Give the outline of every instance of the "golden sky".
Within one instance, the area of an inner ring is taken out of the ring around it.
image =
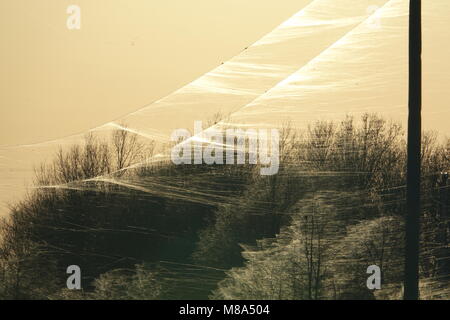
[[[0,145],[13,145],[40,142],[82,132],[127,114],[176,90],[237,54],[282,22],[313,1],[307,0],[168,0],[161,1],[135,0],[73,0],[69,1],[41,0],[2,0],[0,4],[0,73],[1,103]],[[448,17],[450,13],[449,0],[424,1],[424,9],[427,13],[424,23],[424,57],[432,56],[424,67],[424,80],[432,83],[433,87],[424,89],[432,93],[432,97],[425,95],[425,102],[432,104],[446,98],[449,83],[450,65],[448,58],[450,51]],[[80,5],[82,26],[81,30],[68,30],[66,26],[67,15],[66,9],[69,4]],[[369,8],[376,1],[356,0]]]
[[[168,94],[232,57],[301,9],[310,0],[243,0],[69,0],[1,0],[0,5],[0,92],[0,145],[10,145],[39,142],[81,132],[122,116]],[[69,31],[66,27],[66,7],[72,3],[81,7],[81,29]]]
[[[195,120],[209,119],[217,111],[223,111],[235,125],[272,125],[283,120],[291,120],[300,126],[317,119],[339,120],[347,114],[376,112],[405,124],[407,116],[408,42],[408,0],[115,0],[1,0],[0,5],[0,105],[0,216],[6,202],[20,199],[32,180],[34,166],[51,158],[59,145],[67,146],[78,141],[78,137],[51,141],[98,127],[108,130],[123,121],[143,137],[168,141],[172,131],[178,128],[190,129]],[[450,0],[423,0],[423,67],[423,128],[436,130],[450,137],[448,94],[450,83]],[[71,3],[81,7],[81,30],[68,30],[66,9]]]

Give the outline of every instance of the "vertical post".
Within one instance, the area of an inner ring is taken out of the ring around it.
[[[420,220],[420,167],[421,163],[420,159],[421,147],[421,101],[422,97],[421,90],[422,69],[421,62],[421,0],[410,0],[409,31],[409,99],[407,165],[407,208],[405,228],[406,233],[405,254],[404,295],[404,300],[417,300],[419,297],[419,242]]]

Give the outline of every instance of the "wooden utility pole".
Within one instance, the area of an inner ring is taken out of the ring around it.
[[[421,90],[422,80],[422,71],[421,52],[422,46],[421,23],[421,0],[410,0],[409,25],[409,107],[408,124],[407,193],[407,208],[405,228],[406,233],[405,254],[404,295],[404,300],[415,300],[419,299],[419,243],[420,221],[420,199],[421,133],[421,106],[422,94]]]

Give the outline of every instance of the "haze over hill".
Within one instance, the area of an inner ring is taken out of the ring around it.
[[[95,46],[99,38],[97,33],[89,33],[89,23],[85,25],[75,42],[88,48],[93,45],[97,50],[82,52],[76,47],[71,47],[74,53],[58,62],[70,66],[73,61],[86,66],[84,73],[71,69],[67,77],[77,74],[80,82],[90,76],[102,75],[93,85],[101,89],[102,95],[94,95],[63,85],[65,74],[58,74],[60,85],[54,87],[49,84],[44,98],[22,105],[23,118],[34,123],[42,123],[44,132],[51,122],[58,128],[71,127],[67,132],[76,132],[72,114],[53,120],[39,110],[57,95],[73,92],[65,102],[83,106],[77,114],[80,119],[90,119],[93,113],[88,109],[105,110],[110,104],[115,106],[109,120],[121,114],[127,114],[92,130],[106,133],[123,122],[143,137],[163,143],[169,141],[171,132],[178,128],[192,129],[194,121],[210,119],[218,112],[228,116],[226,121],[236,126],[276,126],[288,119],[299,127],[318,119],[342,119],[348,114],[358,115],[365,112],[376,112],[405,124],[407,105],[407,34],[408,0],[368,0],[356,2],[352,0],[316,0],[302,2],[300,11],[261,39],[244,40],[249,44],[238,54],[211,71],[164,98],[131,113],[156,86],[160,92],[169,91],[168,83],[162,84],[167,70],[161,70],[148,84],[143,75],[149,70],[141,60],[139,65],[133,64],[134,59],[142,54],[139,37],[131,42],[138,46],[131,51],[117,51],[107,46],[108,41],[128,41],[131,30],[108,35],[101,48]],[[449,111],[446,94],[450,78],[450,43],[449,1],[437,0],[424,3],[424,95],[423,120],[425,129],[433,129],[443,135],[450,134]],[[23,142],[34,141],[41,134],[34,124],[30,130],[16,130],[7,123],[13,113],[2,108],[3,127],[6,144],[17,145],[0,148],[1,202],[19,200],[31,182],[33,166],[51,158],[59,146],[68,146],[79,142],[84,134],[28,145]],[[25,78],[14,78],[20,75],[27,75],[25,66],[16,73],[10,85],[6,77],[1,80],[7,94],[3,105],[8,105],[18,93],[26,100],[36,96],[28,84],[6,91]],[[190,79],[195,78],[197,70],[208,66],[200,63],[204,56],[197,52],[178,65],[179,85],[188,80],[181,76],[189,66]],[[105,81],[111,68],[126,78],[127,86],[121,87],[122,82],[107,87]],[[35,76],[51,77],[55,67],[47,56],[47,63],[36,69]],[[80,3],[89,17],[102,12],[101,7]],[[208,34],[216,40],[213,44],[231,45],[225,35]],[[112,104],[118,90],[131,92]],[[252,24],[252,30],[263,23],[246,21],[235,28]],[[172,50],[160,53],[168,60],[174,59]],[[152,49],[154,45],[150,39],[144,42],[146,50]],[[6,51],[4,60],[14,58],[13,51]],[[52,39],[46,38],[47,46],[56,46]],[[202,40],[205,52],[211,45]],[[97,63],[102,56],[109,58],[102,63]],[[294,7],[293,1],[287,1],[285,6]],[[92,118],[108,120],[101,114]],[[11,19],[2,19],[2,23],[13,23]],[[115,13],[120,22],[126,17]],[[182,27],[170,31],[185,32]],[[210,58],[208,67],[213,65],[214,58]],[[58,48],[52,55],[58,58]],[[36,55],[43,55],[43,51],[35,51]],[[33,17],[28,28],[35,24]],[[21,3],[26,16],[27,8]],[[141,18],[145,17],[131,10]]]

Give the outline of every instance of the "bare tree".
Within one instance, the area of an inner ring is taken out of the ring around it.
[[[116,163],[115,164],[118,171],[128,167],[136,161],[139,157],[144,147],[142,143],[138,141],[138,137],[137,134],[130,132],[126,126],[122,124],[121,129],[115,130],[112,135],[112,139],[115,158]]]

